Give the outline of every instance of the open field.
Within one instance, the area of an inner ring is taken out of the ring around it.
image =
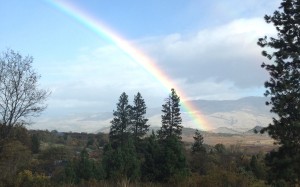
[[[237,145],[245,151],[252,153],[263,152],[267,152],[277,147],[274,143],[273,139],[266,135],[256,134],[245,134],[239,135],[223,134],[211,133],[207,133],[203,135],[204,139],[204,143],[213,146],[220,143],[226,145],[224,146],[229,147],[233,145]],[[194,135],[189,135],[187,136],[183,136],[183,141],[191,143],[194,141],[193,136]]]

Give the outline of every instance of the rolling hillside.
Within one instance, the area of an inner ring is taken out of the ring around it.
[[[266,98],[262,97],[247,97],[236,100],[198,100],[192,101],[199,110],[200,115],[205,124],[199,124],[201,125],[194,124],[188,113],[182,111],[183,125],[184,127],[195,128],[203,130],[224,133],[229,133],[234,134],[239,132],[242,133],[255,127],[256,126],[260,126],[265,127],[271,122],[272,116],[269,111],[269,107],[265,106]],[[57,130],[66,132],[70,131],[77,132],[95,132],[100,130],[98,129],[104,129],[109,130],[110,122],[112,118],[112,111],[108,111],[104,112],[87,114],[71,114],[66,116],[54,117],[41,117],[37,123],[46,128],[52,130],[59,126]],[[149,122],[152,127],[159,127],[161,124],[161,108],[159,107],[147,109],[147,117],[149,118]],[[35,128],[33,124],[32,128]]]

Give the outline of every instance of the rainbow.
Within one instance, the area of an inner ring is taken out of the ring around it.
[[[187,98],[183,91],[177,86],[175,82],[171,79],[156,65],[155,61],[146,55],[137,48],[107,26],[97,19],[94,18],[87,13],[73,5],[73,4],[55,0],[44,0],[48,3],[53,6],[60,11],[76,20],[89,29],[101,37],[107,40],[116,46],[126,54],[137,63],[138,63],[144,68],[160,82],[163,86],[169,90],[173,87],[181,98],[181,105],[191,118],[194,123],[202,130],[209,130],[211,129],[207,122],[201,115],[198,109],[190,102],[185,98]]]

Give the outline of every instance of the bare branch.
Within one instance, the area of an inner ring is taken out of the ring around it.
[[[0,123],[5,126],[13,126],[18,123],[22,123],[27,121],[29,117],[34,117],[38,116],[41,112],[45,110],[47,106],[44,103],[47,98],[50,94],[49,91],[38,88],[38,81],[40,77],[33,69],[32,66],[33,58],[29,56],[23,57],[18,53],[9,49],[0,56]]]

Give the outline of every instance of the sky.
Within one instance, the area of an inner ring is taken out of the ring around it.
[[[39,87],[52,91],[47,101],[48,109],[41,115],[39,123],[32,125],[36,128],[60,128],[57,124],[42,119],[59,119],[68,116],[113,111],[122,92],[126,92],[129,96],[129,101],[132,102],[134,95],[140,92],[149,108],[160,107],[171,90],[161,83],[159,79],[133,59],[108,38],[94,31],[82,22],[58,8],[55,4],[61,2],[74,7],[95,20],[100,22],[151,59],[156,66],[161,71],[185,93],[185,100],[205,99],[212,100],[219,100],[236,99],[248,96],[263,96],[264,90],[263,84],[268,78],[266,71],[260,67],[261,63],[266,60],[261,55],[261,48],[256,44],[259,37],[275,35],[273,26],[266,24],[263,18],[265,14],[272,14],[279,6],[279,0],[155,0],[148,1],[132,0],[123,1],[119,0],[84,0],[63,1],[41,0],[12,0],[1,2],[0,11],[0,50],[4,51],[8,48],[15,50],[25,56],[30,54],[34,59],[33,66],[41,76]],[[72,126],[68,126],[63,130],[72,130]]]

